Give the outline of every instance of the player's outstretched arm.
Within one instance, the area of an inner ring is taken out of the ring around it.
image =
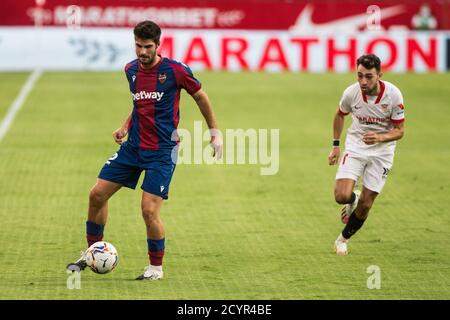
[[[192,96],[199,108],[210,130],[211,138],[210,142],[214,152],[213,156],[214,156],[219,160],[222,156],[223,144],[223,140],[221,135],[219,131],[218,125],[212,107],[211,103],[208,96],[204,90],[200,89],[195,93]]]
[[[121,145],[123,142],[128,133],[128,126],[131,119],[131,112],[125,121],[122,126],[115,130],[112,134],[113,138],[117,144]]]
[[[333,140],[335,141],[339,141],[344,125],[345,117],[344,119],[344,114],[337,108],[334,118],[333,123]],[[340,150],[339,145],[335,146],[334,144],[328,158],[329,165],[334,165],[338,163],[340,154]]]

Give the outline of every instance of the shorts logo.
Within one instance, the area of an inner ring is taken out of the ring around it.
[[[132,77],[132,81],[135,82],[136,76],[137,75],[133,75]]]
[[[115,153],[114,155],[109,158],[106,162],[107,166],[108,165],[111,163],[112,162],[109,162],[114,160],[118,157],[118,153]]]
[[[165,188],[164,186],[160,186],[160,191],[163,192]]]
[[[159,82],[162,84],[166,81],[167,77],[166,73],[163,72],[159,74],[158,77]]]
[[[390,170],[387,168],[383,168],[383,173],[382,177],[385,178],[386,178]]]

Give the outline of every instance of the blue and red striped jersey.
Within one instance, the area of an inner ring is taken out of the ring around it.
[[[181,89],[185,89],[191,96],[201,88],[201,83],[194,77],[192,72],[189,67],[179,62],[161,56],[160,62],[150,69],[145,69],[141,67],[138,59],[132,61],[125,66],[125,71],[133,101],[133,107],[132,116],[128,130],[128,142],[132,145],[143,149],[152,150],[171,149],[177,144],[176,131],[179,121],[179,111],[180,93]]]

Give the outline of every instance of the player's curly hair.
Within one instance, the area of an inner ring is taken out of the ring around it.
[[[379,74],[380,70],[381,72],[381,62],[379,57],[374,54],[367,54],[359,57],[356,62],[357,62],[357,66],[362,65],[367,69],[369,70],[373,68],[375,68]]]
[[[140,22],[135,26],[134,30],[134,34],[137,38],[145,40],[151,40],[155,42],[155,43],[159,43],[160,41],[161,34],[161,30],[159,26],[155,23],[152,21],[146,20],[141,22]]]

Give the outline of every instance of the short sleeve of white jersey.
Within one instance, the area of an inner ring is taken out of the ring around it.
[[[392,108],[391,121],[395,123],[403,122],[405,117],[404,110],[404,104],[402,95],[399,89],[393,86],[392,91],[392,104],[393,104]]]
[[[344,114],[349,114],[351,111],[351,96],[350,91],[351,93],[351,86],[344,91],[340,101],[339,103],[339,107],[340,111]]]

